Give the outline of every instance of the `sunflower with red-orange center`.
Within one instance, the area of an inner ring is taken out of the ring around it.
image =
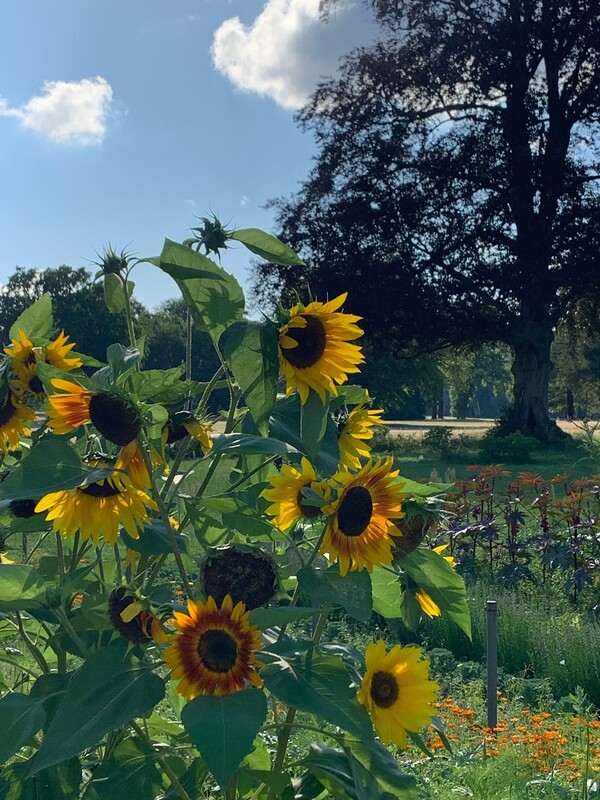
[[[188,600],[188,614],[175,612],[172,621],[178,632],[170,637],[170,645],[164,652],[165,661],[172,670],[172,678],[179,681],[176,692],[190,700],[201,694],[216,695],[227,695],[245,688],[249,683],[261,688],[263,683],[255,669],[263,665],[255,658],[255,652],[262,646],[259,629],[250,623],[244,603],[238,602],[234,607],[231,595],[226,595],[219,610],[212,596],[204,603]]]
[[[374,566],[391,564],[393,559],[392,547],[393,543],[392,536],[401,536],[401,532],[392,521],[402,518],[403,484],[397,480],[399,470],[392,470],[393,460],[389,458],[382,461],[369,462],[356,474],[341,472],[334,476],[333,482],[338,484],[337,500],[321,509],[329,517],[320,551],[332,561],[338,560],[341,576],[348,572],[365,568],[371,573]]]

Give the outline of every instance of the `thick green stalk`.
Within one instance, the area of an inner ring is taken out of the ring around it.
[[[42,653],[39,649],[29,637],[24,629],[21,617],[18,611],[16,611],[15,615],[19,632],[26,646],[42,671],[47,675],[51,671]]]
[[[177,793],[182,800],[191,800],[190,796],[184,788],[171,768],[163,757],[154,753],[157,761],[163,771],[167,776],[171,783],[172,787]],[[134,721],[131,721],[130,724],[140,738],[151,748],[153,743],[142,727]]]

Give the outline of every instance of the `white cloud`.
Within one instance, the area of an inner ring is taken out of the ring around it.
[[[107,128],[107,118],[112,104],[113,92],[109,83],[102,76],[74,82],[60,81],[45,81],[40,94],[33,97],[21,106],[10,108],[5,99],[0,97],[0,116],[14,117],[19,119],[22,127],[31,129],[53,142],[57,142],[84,145],[98,144],[103,141]]]
[[[367,44],[374,39],[375,25],[369,12],[361,3],[347,0],[331,16],[326,24],[319,16],[319,0],[267,0],[263,10],[250,26],[245,26],[238,17],[227,19],[214,33],[212,51],[214,66],[238,88],[269,97],[284,108],[295,109],[304,104],[321,78],[335,72],[340,57],[357,45]]]

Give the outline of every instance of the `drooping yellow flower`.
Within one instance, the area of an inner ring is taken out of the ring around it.
[[[358,701],[365,706],[369,713],[378,734],[384,744],[393,742],[404,748],[407,743],[407,731],[416,732],[429,723],[436,712],[432,705],[435,700],[440,687],[429,679],[429,660],[420,660],[421,649],[417,647],[402,647],[396,644],[387,654],[384,640],[368,645],[365,654],[366,672],[357,696]]]
[[[115,470],[123,470],[128,476],[135,487],[143,490],[151,488],[151,478],[145,461],[143,452],[137,440],[133,440],[124,446],[115,463]],[[153,453],[153,462],[157,461],[157,454]]]
[[[113,472],[110,476],[97,482],[47,494],[36,504],[36,513],[48,512],[45,520],[52,521],[54,530],[64,536],[70,536],[80,530],[82,540],[92,539],[96,546],[101,536],[110,544],[116,544],[119,529],[122,525],[132,538],[139,538],[139,528],[149,521],[148,508],[157,510],[156,503],[144,492],[133,485],[128,477],[121,473]]]
[[[316,301],[304,306],[298,303],[289,312],[289,320],[279,331],[280,368],[286,380],[286,395],[298,389],[302,403],[306,403],[311,387],[325,403],[327,394],[337,395],[336,384],[340,385],[347,381],[349,373],[360,372],[358,365],[364,361],[360,346],[350,343],[364,332],[356,324],[361,318],[355,315],[347,314],[337,311],[345,303],[347,292],[324,304]]]
[[[164,643],[168,641],[168,637],[165,633],[159,620],[152,612],[145,608],[135,596],[128,593],[124,587],[119,587],[110,594],[108,600],[109,618],[113,626],[124,638],[135,643],[147,643],[153,640],[158,643]]]
[[[0,551],[0,565],[3,564],[14,564],[15,562],[10,559],[6,556],[6,553],[1,553]]]
[[[392,470],[393,459],[389,458],[382,461],[369,462],[357,473],[340,472],[332,479],[340,485],[337,500],[322,509],[330,517],[320,551],[333,561],[338,560],[341,576],[348,572],[365,568],[371,573],[375,565],[388,565],[392,563],[392,536],[401,536],[400,532],[392,520],[402,518],[402,483],[397,482],[398,470]]]
[[[20,441],[23,436],[28,435],[28,423],[34,419],[35,415],[33,410],[19,400],[15,394],[9,389],[3,401],[0,401],[0,449],[5,453],[18,448]]]
[[[443,557],[450,565],[453,569],[456,568],[457,563],[453,555],[443,556]],[[448,546],[447,542],[446,544],[439,545],[433,548],[434,552],[435,552],[441,555]]]
[[[82,425],[91,422],[104,437],[113,443],[124,446],[133,441],[141,431],[141,422],[139,414],[132,404],[118,395],[88,390],[73,382],[61,379],[52,379],[52,385],[63,392],[50,395],[48,399],[51,408],[48,414],[48,424],[54,433],[61,435],[70,433]]]
[[[68,343],[68,336],[62,331],[55,340],[49,343],[44,350],[45,361],[63,372],[68,372],[82,366],[82,361],[79,357],[68,355],[75,345],[75,342]]]
[[[427,592],[423,589],[419,589],[415,594],[415,598],[422,610],[428,617],[432,618],[441,616],[442,613],[439,607]]]
[[[373,438],[375,426],[384,424],[381,419],[384,409],[367,409],[362,404],[355,407],[348,415],[338,431],[338,439],[340,450],[340,469],[361,469],[361,460],[370,458],[371,449],[367,442]]]
[[[164,652],[165,661],[172,670],[172,678],[179,681],[176,692],[190,700],[201,694],[226,695],[245,688],[249,682],[258,687],[264,685],[255,669],[263,664],[255,658],[255,651],[261,647],[260,630],[250,623],[243,602],[238,602],[234,608],[232,598],[227,594],[219,610],[211,595],[205,604],[188,600],[188,614],[175,612],[172,621],[178,632],[169,637],[170,645]]]
[[[203,454],[206,454],[213,446],[213,442],[210,435],[212,428],[211,424],[194,418],[192,414],[186,415],[182,412],[177,412],[182,414],[182,422],[178,422],[177,417],[173,419],[170,418],[162,433],[163,446],[167,444],[172,444],[180,440],[189,435],[200,443]]]
[[[302,517],[313,519],[319,516],[321,509],[316,506],[305,504],[301,489],[310,488],[325,499],[330,494],[326,483],[322,481],[317,481],[315,470],[305,456],[301,458],[301,471],[290,465],[284,464],[281,469],[281,474],[269,477],[272,488],[264,489],[262,496],[272,504],[265,510],[269,516],[274,517],[273,522],[280,530],[287,530]]]

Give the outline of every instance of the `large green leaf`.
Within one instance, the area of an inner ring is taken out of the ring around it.
[[[346,752],[364,767],[366,771],[373,775],[380,790],[392,796],[404,800],[417,800],[416,786],[414,777],[403,772],[398,766],[398,762],[387,749],[378,741],[365,741],[346,735],[344,742]]]
[[[50,294],[46,293],[19,315],[17,319],[10,328],[9,335],[11,339],[18,339],[19,330],[23,330],[30,340],[38,341],[49,338],[51,334],[53,325],[52,306],[52,302]]]
[[[19,750],[33,736],[43,727],[46,716],[44,705],[46,698],[32,697],[18,693],[9,693],[0,700],[0,719],[2,723],[0,727],[0,764],[2,764]]]
[[[340,574],[337,564],[327,568],[311,566],[302,568],[297,574],[299,586],[311,596],[313,602],[329,603],[340,605],[354,618],[362,622],[369,622],[373,607],[371,584],[369,573],[365,570],[350,572],[343,578]]]
[[[31,774],[71,757],[86,748],[96,745],[106,733],[124,726],[136,717],[147,714],[163,698],[165,691],[164,681],[146,668],[141,667],[131,654],[126,655],[121,647],[110,647],[99,650],[91,656],[73,676],[63,700],[55,715],[33,764]]]
[[[224,696],[200,695],[184,707],[182,714],[182,722],[212,774],[223,789],[245,756],[251,751],[254,740],[266,718],[267,712],[267,703],[265,693],[255,688],[249,688]]]
[[[107,308],[112,313],[118,313],[124,310],[126,305],[124,287],[122,279],[114,273],[109,273],[104,276],[104,297]],[[127,280],[127,289],[128,297],[132,296],[135,285],[134,282]]]
[[[84,481],[93,482],[101,479],[110,474],[112,470],[100,469],[91,470],[84,466],[78,454],[65,439],[49,435],[43,437],[17,467],[8,476],[0,486],[0,500],[10,500],[35,498],[53,492],[81,485]]]
[[[311,459],[307,445],[302,436],[302,422],[303,408],[298,394],[278,400],[271,416],[270,423],[270,432],[272,436],[291,445]],[[326,427],[317,453],[312,462],[316,469],[327,475],[334,473],[338,468],[340,453],[336,426],[330,415],[326,420]],[[322,416],[319,416],[319,436]],[[317,407],[319,415],[322,415],[322,408]]]
[[[156,757],[150,746],[135,738],[129,738],[119,743],[112,753],[110,758],[102,762],[94,771],[92,780],[83,796],[84,800],[113,800],[117,798],[128,798],[128,800],[153,800],[162,787],[161,775],[155,763]]]
[[[46,596],[47,583],[33,566],[20,564],[5,564],[0,567],[0,611],[6,612],[13,610],[27,610],[40,607]]]
[[[401,606],[402,602],[403,587],[397,575],[385,569],[375,567],[371,575],[371,579],[373,596],[373,607],[374,611],[387,618],[398,618],[402,616]]]
[[[350,676],[341,657],[327,655],[311,650],[309,652],[288,658],[281,657],[262,668],[261,675],[267,688],[282,701],[299,709],[316,715],[320,718],[360,737],[373,738],[372,725],[368,714],[364,708],[356,699],[356,690],[350,686]]]
[[[210,452],[211,456],[220,453],[230,453],[235,455],[242,454],[253,454],[284,455],[297,452],[294,447],[284,442],[275,439],[258,436],[234,433],[229,434],[222,434],[213,438],[213,446]]]
[[[226,330],[220,340],[221,349],[236,380],[242,390],[245,401],[258,430],[264,435],[268,435],[269,417],[275,404],[279,374],[279,364],[277,330],[276,325],[270,321],[260,322],[244,320],[236,323]]]
[[[420,547],[400,560],[399,566],[406,571],[419,587],[425,590],[439,607],[443,614],[452,620],[471,638],[471,623],[464,580],[451,566],[442,555],[427,547]]]
[[[305,263],[294,252],[291,248],[275,237],[258,229],[252,228],[239,229],[230,235],[230,238],[241,242],[253,253],[272,263],[288,266],[302,265]]]
[[[33,759],[22,762],[14,762],[2,770],[2,778],[5,782],[0,779],[0,800],[58,800],[79,800],[82,772],[80,763],[78,758],[72,758],[61,763],[42,771],[33,777],[27,777]]]
[[[149,524],[145,525],[139,537],[135,539],[122,529],[119,536],[129,549],[148,555],[167,554],[173,551],[170,539],[162,521],[156,520],[152,520]],[[187,546],[186,539],[179,533],[175,531],[175,538],[181,552],[187,552]]]
[[[237,280],[210,259],[186,246],[166,239],[160,258],[159,267],[175,279],[189,308],[196,326],[210,335],[215,344],[224,330],[237,320],[242,318],[245,304],[243,292]]]
[[[318,453],[321,448],[321,444],[325,434],[329,417],[329,403],[323,403],[317,393],[311,389],[306,403],[302,405],[300,434],[303,444],[303,450],[307,455],[310,461],[314,463]]]

